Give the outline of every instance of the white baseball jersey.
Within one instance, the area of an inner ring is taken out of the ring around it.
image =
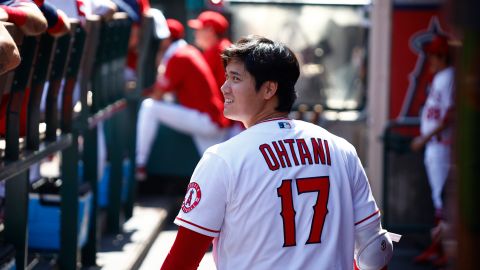
[[[437,127],[438,127],[443,120],[448,110],[453,104],[454,71],[452,67],[449,67],[438,72],[434,77],[431,88],[422,111],[421,118],[421,133],[424,135],[432,132]],[[429,142],[441,142],[445,144],[450,144],[452,133],[452,128],[447,128],[441,132],[439,137],[435,137]]]
[[[448,127],[440,132],[438,136],[435,136],[427,143],[424,157],[424,161],[429,182],[431,189],[431,194],[434,207],[438,210],[443,208],[442,192],[448,176],[451,166],[451,151],[450,147],[452,138],[453,127]],[[451,66],[438,72],[434,77],[431,88],[421,115],[421,133],[425,135],[430,133],[441,124],[447,112],[453,104],[454,74],[454,69]]]
[[[354,253],[354,230],[378,218],[380,214],[371,192],[364,170],[353,146],[343,139],[332,134],[320,127],[306,122],[281,118],[269,120],[256,124],[226,142],[210,147],[205,153],[194,171],[181,209],[174,223],[199,233],[215,237],[213,255],[218,269],[258,269],[262,270],[287,269],[352,269]]]

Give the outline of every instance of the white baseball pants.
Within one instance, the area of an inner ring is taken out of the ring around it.
[[[227,129],[220,128],[216,123],[212,121],[207,113],[203,113],[193,109],[185,107],[181,105],[147,98],[142,102],[138,117],[137,128],[136,151],[136,162],[137,166],[145,166],[159,125],[164,125],[175,130],[192,136],[193,140],[200,155],[209,147],[215,144],[223,142],[226,138],[227,134]]]

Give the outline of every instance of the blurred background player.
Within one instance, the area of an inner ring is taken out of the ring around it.
[[[188,26],[195,30],[194,34],[195,40],[195,44],[201,51],[211,69],[220,90],[220,88],[225,81],[225,72],[221,55],[224,49],[225,49],[231,45],[231,41],[227,37],[229,27],[229,23],[225,16],[218,12],[212,11],[205,11],[200,13],[197,18],[188,21]],[[230,128],[229,131],[228,138],[233,137],[244,129],[243,125],[239,122],[231,121],[229,123]]]
[[[432,83],[423,109],[421,115],[421,126],[420,124],[421,135],[415,138],[411,145],[412,150],[417,151],[421,149],[425,146],[424,162],[431,190],[431,194],[435,211],[435,228],[432,234],[432,244],[421,254],[414,259],[419,263],[431,261],[438,266],[446,264],[447,260],[442,247],[441,238],[441,222],[443,218],[443,206],[442,193],[446,182],[449,176],[452,165],[451,154],[452,135],[453,131],[452,122],[454,103],[454,70],[452,66],[451,54],[447,36],[441,35],[435,35],[432,40],[424,46],[424,51],[428,58],[428,62],[430,70],[434,75]]]
[[[132,20],[133,24],[131,28],[129,43],[128,48],[127,61],[125,70],[124,74],[127,81],[132,81],[136,80],[137,76],[138,46],[141,25],[143,16],[147,14],[150,9],[150,4],[149,0],[112,0],[117,7],[118,11],[127,13],[128,17]]]
[[[354,256],[360,269],[381,269],[387,265],[394,249],[386,231],[382,229],[379,210],[374,199],[364,170],[353,146],[345,140],[316,125],[302,121],[289,119],[288,115],[296,98],[295,84],[300,74],[299,64],[293,52],[284,45],[259,36],[250,36],[242,39],[224,51],[227,79],[222,88],[225,101],[224,115],[230,119],[242,122],[247,129],[243,132],[223,143],[211,147],[204,153],[191,178],[184,201],[175,222],[180,227],[175,241],[161,269],[196,269],[213,239],[213,256],[218,270],[229,269],[353,269]]]
[[[178,20],[168,19],[167,24],[171,35],[162,41],[161,47],[163,51],[162,64],[165,68],[160,68],[161,72],[153,88],[151,97],[144,100],[141,105],[138,118],[137,131],[136,176],[139,181],[146,178],[145,165],[159,125],[164,125],[177,131],[191,135],[200,155],[210,146],[225,140],[226,132],[225,128],[229,123],[222,113],[223,103],[216,82],[210,69],[198,49],[186,43],[184,39],[184,27]],[[166,92],[175,95],[176,103],[168,102],[162,100]]]
[[[110,0],[47,0],[48,3],[50,3],[63,11],[71,18],[79,19],[84,24],[86,16],[93,15],[98,15],[103,19],[107,19],[111,18],[118,8],[115,3]]]
[[[211,69],[217,83],[219,87],[219,91],[225,80],[225,72],[221,56],[224,49],[231,45],[231,41],[226,38],[226,33],[230,24],[223,15],[214,11],[204,11],[195,19],[188,21],[188,26],[195,29],[195,45],[202,50],[202,53]]]

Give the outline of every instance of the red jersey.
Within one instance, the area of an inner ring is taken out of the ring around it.
[[[185,106],[208,114],[213,122],[215,122],[221,127],[226,127],[229,122],[223,115],[223,102],[218,90],[219,88],[216,83],[213,75],[208,65],[202,56],[199,50],[189,44],[182,47],[179,47],[166,64],[165,74],[158,84],[164,91],[175,93],[179,103]]]
[[[231,45],[231,43],[228,39],[224,38],[218,43],[203,52],[204,57],[211,69],[217,83],[219,90],[225,81],[225,71],[222,60],[220,56],[224,49]]]

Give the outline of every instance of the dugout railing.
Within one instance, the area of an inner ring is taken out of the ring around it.
[[[2,235],[5,242],[13,244],[15,248],[17,269],[26,269],[36,262],[28,259],[28,213],[30,168],[47,157],[62,151],[62,173],[63,183],[60,195],[62,199],[60,205],[62,211],[60,228],[61,238],[61,248],[59,252],[59,264],[62,269],[72,265],[76,258],[75,223],[77,214],[75,204],[76,193],[74,188],[77,184],[75,173],[72,167],[77,161],[71,152],[74,146],[71,133],[57,131],[58,124],[56,116],[51,110],[57,108],[57,102],[55,98],[60,88],[61,82],[65,77],[67,67],[75,68],[79,55],[72,55],[73,47],[83,43],[76,31],[79,24],[73,23],[71,32],[59,38],[53,38],[46,34],[35,36],[24,36],[14,25],[6,24],[7,28],[18,45],[22,59],[18,68],[2,76],[2,132],[4,145],[0,167],[0,180],[5,183],[4,228]],[[47,97],[46,108],[50,108],[44,114],[40,113],[40,101],[44,87],[46,81],[51,97]],[[38,132],[41,121],[45,123],[46,128],[45,132]]]
[[[100,237],[100,211],[97,204],[98,161],[97,126],[104,121],[109,138],[108,157],[111,166],[110,171],[109,202],[105,210],[107,217],[105,221],[108,233],[120,232],[123,221],[131,217],[134,197],[133,176],[129,176],[126,201],[121,202],[122,182],[122,159],[129,156],[125,138],[121,137],[125,129],[123,117],[128,113],[125,86],[123,75],[131,23],[125,14],[117,13],[112,20],[102,21],[97,17],[89,17],[84,26],[74,22],[70,33],[56,39],[47,34],[31,37],[24,36],[14,25],[6,23],[7,30],[11,33],[19,47],[22,59],[20,66],[0,78],[3,112],[0,170],[0,181],[5,183],[5,199],[3,225],[4,229],[0,234],[3,242],[11,244],[15,247],[17,269],[31,269],[35,263],[28,246],[28,226],[29,172],[31,166],[61,152],[61,167],[60,209],[61,213],[60,236],[57,265],[59,269],[76,269],[81,258],[83,266],[95,266]],[[93,193],[93,204],[87,242],[80,251],[78,244],[78,191],[80,181],[89,182]],[[80,89],[79,102],[82,106],[73,107],[76,88]],[[41,95],[47,88],[45,111],[41,111]]]

